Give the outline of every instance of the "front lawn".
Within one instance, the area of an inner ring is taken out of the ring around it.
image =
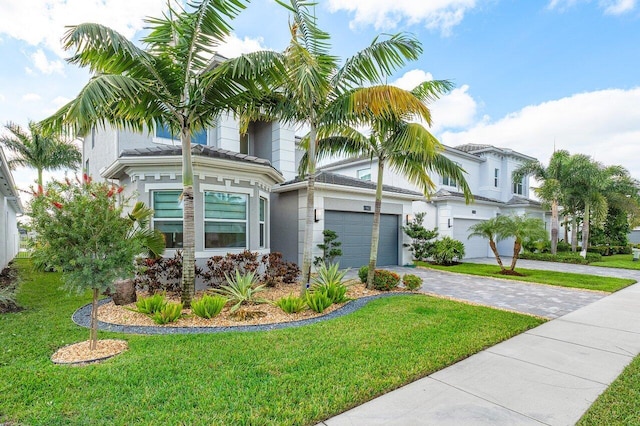
[[[435,265],[425,262],[417,261],[416,264],[424,267],[458,273],[490,277],[545,284],[565,287],[614,292],[630,285],[637,281],[629,279],[595,276],[591,275],[538,270],[516,268],[516,271],[525,275],[521,276],[501,275],[499,265],[465,263],[449,266]]]
[[[638,356],[594,403],[578,423],[579,426],[604,425],[636,425],[640,424],[640,356]]]
[[[442,368],[496,343],[540,324],[541,320],[533,317],[424,296],[400,296],[376,300],[357,312],[344,317],[300,328],[266,332],[147,336],[100,332],[99,338],[125,338],[130,345],[128,351],[104,363],[80,367],[54,366],[48,358],[60,346],[87,339],[88,331],[73,324],[69,318],[74,310],[90,300],[89,295],[68,297],[59,289],[59,274],[30,272],[30,262],[21,259],[18,264],[23,280],[17,298],[26,311],[0,316],[0,422],[37,425],[76,424],[203,424],[220,425],[313,424]]]
[[[591,262],[590,265],[594,266],[598,266],[616,268],[629,269],[636,270],[640,270],[640,261],[633,262],[633,254],[616,254],[618,255],[606,256],[602,256],[602,260],[597,262]]]

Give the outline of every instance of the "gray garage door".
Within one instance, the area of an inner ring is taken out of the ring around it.
[[[487,257],[487,254],[489,249],[488,240],[484,238],[478,237],[467,238],[470,232],[467,228],[479,222],[479,220],[463,219],[454,218],[453,223],[453,238],[462,242],[465,247],[465,258]]]
[[[369,263],[371,236],[371,230],[373,222],[373,214],[367,213],[332,211],[325,211],[325,229],[334,230],[338,235],[338,241],[342,242],[341,248],[344,255],[337,259],[342,267],[358,268]],[[378,252],[377,265],[383,266],[398,265],[398,220],[399,216],[382,214],[381,217],[380,236]]]

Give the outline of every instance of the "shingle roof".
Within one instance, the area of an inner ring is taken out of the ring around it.
[[[533,157],[520,153],[509,148],[502,148],[487,144],[474,144],[470,143],[468,144],[461,145],[454,147],[454,149],[470,154],[478,156],[483,152],[490,151],[495,151],[502,154],[512,155],[526,159],[535,160]]]
[[[192,155],[236,161],[247,162],[270,167],[272,165],[268,160],[252,156],[214,147],[194,144],[191,149]],[[135,157],[158,156],[182,156],[182,150],[181,146],[162,145],[161,146],[146,148],[140,148],[125,150],[120,153],[120,157]]]
[[[509,205],[527,205],[538,206],[542,206],[542,203],[536,200],[534,200],[522,197],[517,196],[513,196],[507,203]]]
[[[431,197],[436,199],[439,198],[450,197],[464,199],[464,194],[459,192],[440,189]],[[476,201],[484,201],[505,204],[499,200],[481,196],[475,195],[472,198]]]
[[[321,171],[316,177],[316,182],[335,185],[376,190],[376,183],[329,172]],[[397,187],[387,185],[383,185],[383,191],[409,195],[414,195],[417,197],[423,197],[423,194],[419,192]],[[280,186],[282,187],[304,181],[306,180],[299,176],[294,179],[283,183]]]

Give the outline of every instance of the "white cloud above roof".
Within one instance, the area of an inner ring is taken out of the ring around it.
[[[386,30],[395,28],[402,22],[409,24],[424,24],[427,28],[441,31],[444,35],[448,35],[454,27],[462,21],[466,12],[476,6],[476,0],[424,0],[420,1],[410,0],[351,0],[347,2],[343,0],[329,0],[329,8],[331,12],[346,11],[355,14],[350,23],[352,28],[364,25],[372,25],[378,30]]]
[[[42,49],[38,49],[32,54],[30,56],[31,59],[35,68],[39,70],[43,74],[49,75],[53,73],[64,74],[64,63],[60,60],[49,60],[46,55]],[[31,68],[28,69],[33,72]]]
[[[439,135],[442,142],[447,145],[454,146],[469,143],[483,143],[510,148],[535,157],[544,163],[548,160],[554,149],[565,149],[573,153],[581,153],[589,155],[606,164],[617,164],[627,167],[636,176],[640,176],[640,165],[635,159],[640,158],[640,114],[640,86],[629,90],[613,89],[582,93],[563,98],[525,107],[494,122],[484,120],[464,131],[446,131]]]
[[[597,3],[599,8],[603,9],[605,14],[612,15],[621,15],[632,11],[636,8],[637,0],[599,0]],[[580,3],[590,2],[590,0],[551,0],[548,4],[548,8],[553,10],[554,9],[562,11],[566,10]]]

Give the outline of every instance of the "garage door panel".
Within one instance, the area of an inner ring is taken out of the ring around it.
[[[472,232],[468,229],[475,224],[481,222],[480,220],[466,219],[461,219],[455,218],[453,222],[454,227],[453,234],[453,238],[462,242],[465,247],[465,258],[487,257],[488,247],[488,239],[477,237],[468,238],[468,235]]]
[[[325,229],[334,230],[338,235],[338,240],[342,243],[341,248],[344,254],[337,259],[342,267],[349,267],[356,268],[368,264],[369,258],[373,220],[373,214],[368,213],[333,211],[325,211]],[[377,264],[381,266],[398,265],[398,215],[381,215],[380,235]]]

